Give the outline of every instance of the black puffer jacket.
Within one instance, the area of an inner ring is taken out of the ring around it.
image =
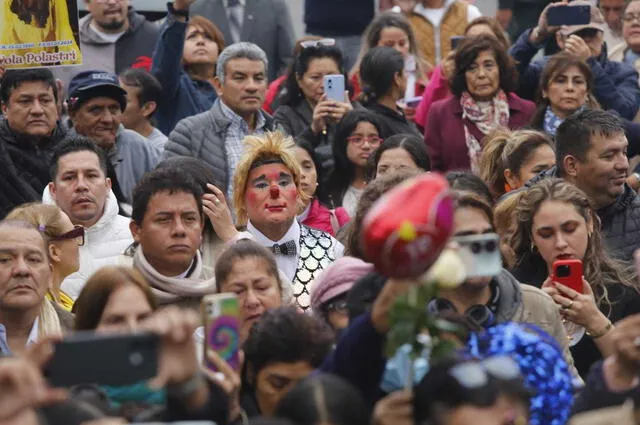
[[[50,180],[49,169],[54,148],[65,137],[65,131],[60,127],[56,128],[50,137],[36,142],[30,137],[16,133],[9,126],[7,120],[0,118],[0,219],[4,218],[12,209],[21,204],[28,202],[33,202],[41,200],[43,190]]]
[[[623,193],[619,195],[614,203],[596,211],[601,221],[601,226],[604,241],[610,255],[625,262],[631,262],[633,258],[633,254],[636,249],[640,248],[640,197],[629,186],[625,184]],[[553,167],[530,180],[524,187],[528,188],[545,178],[559,178],[557,168]]]

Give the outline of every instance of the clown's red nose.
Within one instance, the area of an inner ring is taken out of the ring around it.
[[[274,185],[275,186],[271,186],[270,190],[270,194],[272,198],[278,198],[279,196],[279,190],[278,186]]]

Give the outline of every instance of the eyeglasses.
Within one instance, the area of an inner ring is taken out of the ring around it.
[[[327,46],[335,46],[336,42],[336,40],[332,38],[323,38],[325,39],[315,40],[309,40],[303,41],[299,44],[304,49],[312,47]]]
[[[369,143],[371,145],[376,146],[380,145],[383,141],[383,139],[377,136],[371,136],[367,137],[359,136],[351,136],[347,138],[347,142],[352,143],[358,145],[362,145],[365,141]]]
[[[83,226],[77,225],[73,229],[68,232],[62,234],[54,237],[49,238],[52,241],[75,240],[78,246],[84,246],[85,229]]]
[[[622,20],[626,22],[632,22],[636,20],[640,20],[640,13],[626,13],[628,14],[624,14]]]

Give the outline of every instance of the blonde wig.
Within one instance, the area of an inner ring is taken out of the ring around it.
[[[293,138],[285,135],[279,131],[267,132],[263,135],[257,136],[247,136],[244,140],[244,151],[234,173],[233,190],[233,201],[237,218],[237,225],[246,226],[248,219],[245,197],[248,181],[248,177],[251,170],[257,162],[268,162],[281,163],[291,171],[297,189],[298,203],[296,211],[300,211],[309,199],[309,196],[302,191],[300,186],[301,174],[301,168],[295,157],[294,149],[295,145]]]

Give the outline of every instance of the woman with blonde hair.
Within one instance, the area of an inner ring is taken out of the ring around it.
[[[608,254],[602,242],[602,234],[598,217],[593,210],[585,193],[573,185],[562,180],[548,178],[534,185],[520,197],[516,209],[516,230],[510,240],[511,246],[517,259],[513,272],[516,278],[523,279],[532,284],[540,284],[556,303],[572,338],[572,351],[578,371],[584,377],[593,363],[612,354],[611,333],[614,323],[630,315],[640,313],[640,296],[635,276],[624,264],[612,259]],[[583,267],[583,287],[581,293],[551,280],[553,266],[556,260],[581,260]]]
[[[47,243],[48,256],[52,271],[52,277],[47,297],[69,312],[73,306],[73,299],[61,290],[61,284],[66,277],[79,270],[80,262],[79,246],[84,245],[84,228],[80,226],[74,226],[69,218],[61,209],[54,205],[47,205],[39,203],[30,203],[18,207],[8,214],[7,219],[20,220],[31,224],[39,230]]]
[[[490,189],[496,198],[506,193],[521,187],[533,177],[541,172],[551,168],[555,165],[555,156],[554,145],[551,139],[544,133],[532,130],[520,130],[512,131],[505,129],[498,129],[487,135],[479,162],[480,176]]]

